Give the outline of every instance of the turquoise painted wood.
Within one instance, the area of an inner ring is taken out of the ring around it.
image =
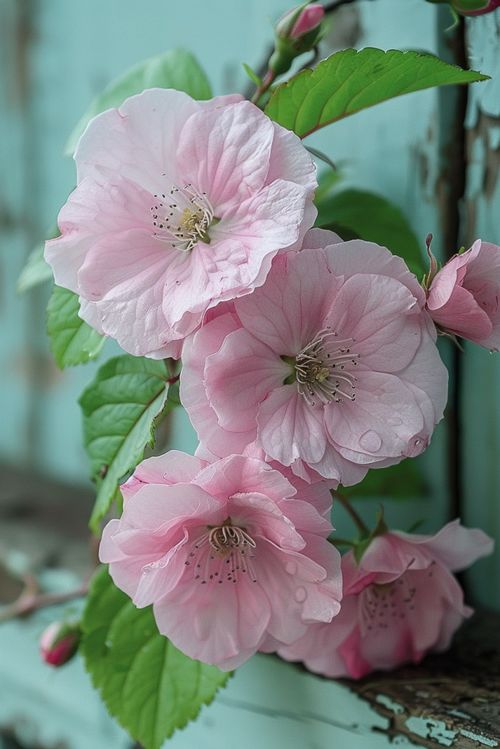
[[[216,94],[242,89],[246,84],[241,62],[257,65],[270,37],[271,23],[288,4],[282,0],[193,0],[189,3],[158,0],[125,3],[121,0],[88,0],[84,3],[65,0],[2,0],[0,7],[0,154],[3,178],[0,182],[1,299],[0,314],[0,360],[0,458],[79,482],[86,482],[87,466],[81,443],[78,395],[97,369],[95,363],[61,373],[53,365],[44,332],[44,313],[48,288],[20,298],[14,294],[15,280],[29,250],[51,224],[74,181],[73,163],[62,155],[65,139],[93,96],[113,77],[142,59],[172,47],[185,46],[194,50],[211,78]],[[259,744],[265,749],[279,745],[325,749],[337,743],[343,749],[376,749],[390,745],[384,736],[367,732],[381,720],[340,686],[321,682],[268,659],[258,658],[245,666],[212,708],[204,710],[200,721],[176,736],[169,744],[174,749],[196,746],[217,747],[237,738],[241,749]],[[443,253],[440,193],[443,145],[447,142],[442,109],[453,105],[450,95],[431,91],[399,99],[349,119],[311,138],[311,144],[325,151],[346,173],[346,185],[378,190],[405,210],[422,242],[430,230],[435,236],[434,248]],[[102,731],[90,745],[119,749],[127,745],[95,703],[79,665],[45,683],[40,671],[30,629],[12,626],[0,644],[8,653],[14,646],[23,649],[23,679],[16,679],[13,660],[0,683],[0,708],[6,683],[16,696],[0,714],[2,724],[25,706],[37,728],[44,724],[45,736],[68,740],[70,748],[89,747],[85,725],[94,724]],[[486,352],[470,350],[463,358],[462,397],[463,471],[467,500],[466,520],[493,531],[500,528],[498,505],[500,421],[498,388],[500,363]],[[436,7],[419,0],[377,0],[342,9],[323,45],[323,54],[342,47],[422,48],[436,53],[446,48],[445,19]],[[494,84],[472,88],[469,115],[471,158],[464,218],[469,236],[481,234],[499,243],[498,218],[500,191],[496,177],[500,139],[500,93]],[[405,528],[424,517],[427,529],[436,528],[448,515],[447,424],[441,424],[423,463],[428,485],[427,496],[406,502],[387,501],[391,523]],[[499,14],[468,24],[473,65],[498,75]],[[484,602],[492,602],[495,591],[493,576],[500,562],[482,562],[473,578]],[[178,412],[171,429],[171,445],[193,451],[196,439],[185,416]],[[47,689],[47,709],[38,712],[34,706],[42,689]],[[365,500],[372,514],[380,499]],[[117,351],[108,342],[105,353]],[[80,723],[72,719],[81,708]],[[341,531],[344,520],[334,518]],[[48,692],[55,689],[51,706]]]
[[[482,87],[474,87],[470,97],[467,117],[469,161],[466,198],[463,208],[464,242],[467,247],[478,237],[500,245],[500,11],[493,14],[480,17],[468,24],[468,38],[471,62],[493,78]],[[465,504],[465,519],[467,523],[479,525],[498,537],[500,529],[500,356],[470,344],[462,355],[461,418],[460,429],[463,436],[462,449],[462,470]],[[500,560],[500,548],[497,542],[496,554],[471,571],[470,578],[473,588],[483,605],[499,606]]]

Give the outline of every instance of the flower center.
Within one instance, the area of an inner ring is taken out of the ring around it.
[[[404,620],[415,610],[415,597],[417,590],[415,583],[415,574],[423,575],[422,570],[417,573],[405,573],[395,581],[385,584],[372,583],[360,594],[359,605],[361,629],[362,636],[375,630],[387,629],[391,626]],[[427,570],[427,575],[433,577],[433,562]]]
[[[345,339],[339,339],[337,333],[329,328],[325,328],[306,346],[297,354],[293,365],[298,391],[312,407],[319,403],[325,405],[330,402],[342,403],[346,399],[354,402],[357,379],[351,370],[358,365],[359,354],[352,352],[351,347],[355,341],[351,338]]]
[[[248,575],[252,582],[258,582],[252,561],[256,544],[245,528],[233,525],[230,517],[222,525],[212,527],[208,526],[205,532],[200,535],[192,546],[185,563],[186,566],[193,566],[194,579],[202,584],[231,582],[237,583],[240,575]]]
[[[186,252],[190,252],[199,241],[210,244],[209,228],[219,221],[214,215],[213,209],[205,193],[198,193],[191,184],[187,184],[181,189],[174,185],[168,193],[154,194],[155,204],[151,208],[154,230],[154,234],[157,238],[170,244],[172,248]]]

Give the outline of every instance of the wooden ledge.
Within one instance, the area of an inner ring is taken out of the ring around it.
[[[486,747],[500,747],[500,613],[482,612],[474,615],[460,630],[450,651],[442,655],[429,656],[417,667],[405,667],[391,673],[372,675],[357,683],[343,682],[355,693],[370,704],[379,714],[388,719],[388,728],[378,729],[393,737],[405,737],[418,746],[433,748],[443,746],[455,749],[476,749]]]

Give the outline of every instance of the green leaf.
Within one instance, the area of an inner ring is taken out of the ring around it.
[[[242,63],[245,72],[250,80],[258,87],[262,84],[262,79],[247,63]]]
[[[351,498],[371,498],[378,497],[382,499],[398,499],[402,500],[425,496],[427,488],[422,471],[419,467],[418,460],[407,460],[390,467],[370,470],[363,481],[353,487],[343,487],[342,493]]]
[[[97,484],[97,497],[89,526],[96,532],[100,521],[109,509],[119,483],[141,460],[146,446],[154,443],[153,429],[156,417],[163,411],[167,397],[168,387],[166,366],[162,361],[124,355],[109,360],[99,370],[94,381],[86,388],[79,401],[83,414],[84,444],[90,459],[92,475]]]
[[[318,214],[316,225],[332,229],[338,232],[344,240],[356,237],[383,245],[403,258],[414,273],[420,277],[425,269],[423,255],[418,241],[408,221],[399,208],[383,197],[367,191],[348,189],[327,196],[318,202]]]
[[[211,703],[219,689],[225,685],[231,675],[215,668],[190,659],[174,647],[168,639],[159,634],[151,609],[137,609],[129,598],[115,587],[104,567],[93,578],[82,620],[83,639],[80,649],[92,681],[110,712],[130,734],[147,749],[158,749],[175,730],[183,727],[197,716],[202,705]]]
[[[41,242],[35,246],[29,255],[25,265],[18,279],[16,288],[18,293],[23,293],[36,286],[51,279],[53,274],[51,269],[44,259],[44,251],[45,243]],[[51,239],[59,236],[59,231],[57,225],[54,225],[49,232],[47,239]]]
[[[179,391],[179,380],[169,386],[167,400],[162,415],[164,416],[168,414],[176,408],[182,405],[181,403]]]
[[[78,141],[90,119],[109,108],[120,106],[126,98],[139,93],[148,88],[172,88],[186,93],[195,99],[202,100],[211,98],[212,94],[211,88],[205,73],[194,56],[190,53],[182,49],[176,49],[148,59],[134,66],[123,75],[111,82],[100,95],[96,97],[75,128],[70,136],[65,149],[66,153],[70,155],[74,152]]]
[[[49,336],[51,349],[57,363],[60,368],[86,363],[90,360],[97,357],[106,339],[79,317],[80,302],[77,295],[73,292],[62,287],[54,286],[52,294],[47,307],[47,331]]]
[[[457,66],[451,65],[431,55],[411,51],[383,50],[372,48],[366,48],[359,51],[352,49],[339,51],[320,63],[313,69],[303,70],[275,89],[265,109],[266,113],[275,121],[303,137],[329,124],[384,101],[405,94],[441,85],[462,84],[489,79],[478,72],[463,70]]]

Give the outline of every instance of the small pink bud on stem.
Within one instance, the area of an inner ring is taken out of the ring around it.
[[[314,49],[323,35],[325,10],[322,4],[306,2],[284,14],[277,24],[275,30],[275,49],[268,62],[268,72],[257,92],[253,100],[258,101],[262,94],[266,92],[276,76],[282,75],[289,70],[294,59],[298,56]]]
[[[324,6],[318,3],[305,3],[291,10],[284,14],[277,24],[276,29],[276,35],[281,38],[294,39],[296,40],[315,29],[319,27],[324,17]]]
[[[77,651],[81,637],[80,623],[56,621],[50,624],[43,632],[40,639],[40,652],[43,661],[51,666],[58,667],[63,665],[69,661]]]

